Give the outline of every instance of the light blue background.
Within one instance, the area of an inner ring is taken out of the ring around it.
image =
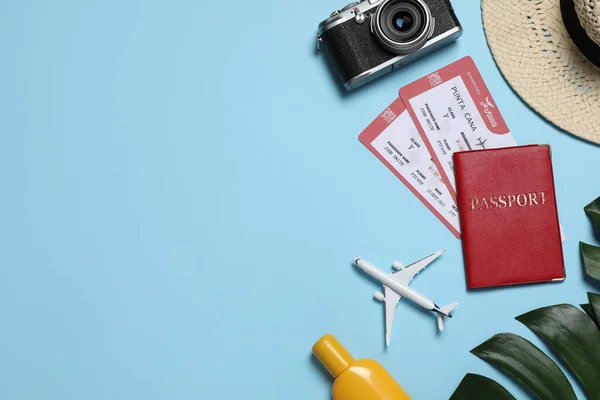
[[[0,174],[2,185],[0,232],[0,399],[329,399],[330,382],[311,357],[311,346],[323,333],[334,333],[356,357],[377,358],[415,399],[447,399],[467,371],[496,378],[519,398],[529,398],[513,382],[468,352],[496,332],[513,331],[546,348],[534,335],[512,317],[547,304],[586,302],[586,289],[578,253],[578,240],[594,242],[591,226],[581,208],[599,195],[600,149],[553,128],[521,102],[500,75],[487,48],[477,1],[455,1],[456,11],[466,32],[459,42],[347,96],[340,93],[322,57],[314,52],[316,24],[344,4],[337,0],[311,0],[300,3],[262,1],[211,3],[186,0],[7,1],[0,4]],[[560,218],[568,238],[564,245],[568,279],[563,283],[467,293],[461,244],[357,139],[358,134],[396,97],[399,87],[466,55],[473,56],[518,142],[552,144]],[[364,257],[386,268],[395,258],[406,264],[446,246],[448,252],[415,280],[413,287],[443,304],[455,301],[461,303],[443,335],[437,334],[434,317],[405,302],[399,304],[391,348],[384,352],[382,306],[371,299],[376,286],[349,264],[353,257]]]

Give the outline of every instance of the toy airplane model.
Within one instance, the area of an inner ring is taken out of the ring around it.
[[[418,305],[437,314],[438,329],[442,332],[444,328],[444,318],[451,317],[450,312],[459,305],[457,303],[453,303],[440,308],[431,300],[409,287],[410,283],[416,274],[417,274],[433,261],[446,251],[444,249],[428,256],[410,265],[404,267],[398,261],[394,261],[392,265],[397,271],[387,274],[372,264],[362,259],[354,259],[354,263],[363,271],[383,284],[384,293],[376,292],[374,298],[385,303],[386,345],[389,346],[392,328],[396,307],[399,301],[403,296],[409,299]]]

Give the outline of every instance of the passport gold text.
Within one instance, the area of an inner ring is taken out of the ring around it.
[[[538,206],[546,204],[547,200],[547,191],[542,191],[538,192],[534,192],[484,197],[470,198],[470,211],[479,211],[484,210],[517,207]]]

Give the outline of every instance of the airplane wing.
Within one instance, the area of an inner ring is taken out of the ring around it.
[[[395,281],[405,286],[408,286],[416,274],[417,274],[421,271],[432,262],[445,252],[445,248],[424,258],[404,268],[392,273],[391,276]]]
[[[396,307],[401,297],[398,293],[384,285],[385,318],[386,326],[386,345],[389,346],[395,313]]]

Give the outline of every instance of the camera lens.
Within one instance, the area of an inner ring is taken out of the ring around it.
[[[417,50],[422,47],[433,34],[434,20],[428,7],[422,0],[385,0],[378,9],[372,21],[372,30],[379,40],[379,42],[389,51],[398,54],[408,54]]]
[[[410,30],[415,24],[415,20],[414,15],[409,12],[405,11],[400,11],[394,15],[392,19],[393,27],[398,31],[404,33]]]

